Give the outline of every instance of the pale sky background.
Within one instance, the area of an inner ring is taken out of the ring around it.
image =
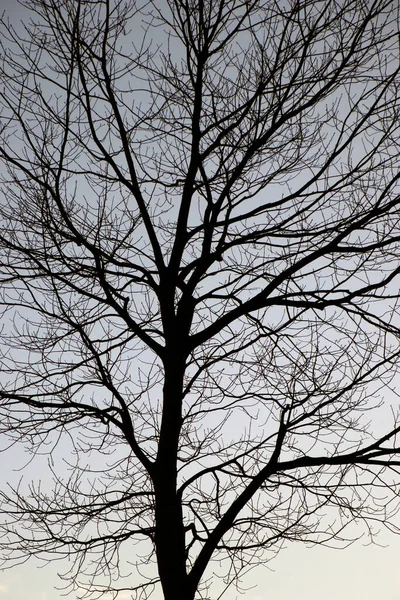
[[[307,548],[300,543],[292,544],[280,553],[267,567],[254,570],[245,580],[247,587],[255,586],[240,597],[249,600],[400,600],[400,537],[385,531],[376,540],[381,546],[365,546],[362,539],[345,550],[334,550],[321,547]],[[56,572],[63,569],[59,562],[39,568],[34,561],[0,573],[0,600],[62,600],[65,596],[54,588],[60,585]],[[23,17],[24,11],[15,0],[0,0],[0,10],[6,10],[12,19]],[[0,487],[6,484],[12,464],[4,464],[4,457],[0,465]],[[234,600],[237,595],[233,589],[224,596],[225,600]],[[121,595],[120,600],[127,600],[130,595]],[[76,594],[72,594],[67,597],[76,600]],[[154,600],[162,600],[154,594]],[[398,520],[400,526],[400,513]]]
[[[256,587],[247,591],[241,598],[250,600],[400,600],[400,538],[386,535],[381,537],[381,541],[388,544],[386,548],[364,547],[360,542],[345,550],[337,551],[320,547],[306,550],[301,544],[296,544],[282,552],[269,566],[271,570],[259,569],[248,576],[247,583]],[[40,569],[28,564],[0,574],[0,600],[61,600],[66,597],[53,588],[58,585],[56,573],[57,565],[51,565]],[[225,600],[234,600],[237,596],[233,591],[225,595]],[[130,596],[120,597],[121,600],[127,600]],[[76,594],[67,597],[75,600]],[[153,600],[161,600],[155,596]]]

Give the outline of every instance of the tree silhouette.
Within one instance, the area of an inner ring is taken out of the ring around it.
[[[400,273],[399,70],[398,3],[384,0],[137,0],[27,0],[32,20],[24,25],[2,21],[0,148],[3,178],[0,221],[2,336],[1,340],[0,427],[11,443],[23,443],[33,454],[48,453],[52,484],[37,482],[2,491],[2,547],[7,560],[33,556],[74,559],[68,577],[83,597],[127,590],[142,598],[161,588],[165,600],[190,600],[213,595],[210,564],[220,564],[220,577],[226,589],[248,569],[270,558],[288,540],[346,545],[346,526],[355,522],[372,537],[376,521],[394,528],[400,460],[398,399],[393,385],[399,354],[398,302]],[[136,575],[126,580],[126,557]]]

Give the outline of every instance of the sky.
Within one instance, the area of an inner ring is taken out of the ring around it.
[[[400,538],[383,534],[380,541],[387,547],[364,547],[361,541],[347,549],[342,551],[319,547],[308,549],[300,544],[296,544],[285,550],[266,568],[253,571],[246,580],[247,588],[252,587],[241,597],[245,600],[336,600],[400,600],[400,571],[399,566]],[[27,564],[0,574],[0,600],[61,600],[66,597],[53,588],[58,585],[55,565],[38,568],[33,564]],[[226,594],[226,600],[233,600],[238,596],[233,591]],[[128,600],[129,596],[121,597],[120,600]],[[67,597],[75,600],[76,594]],[[162,600],[155,596],[153,600]]]
[[[375,545],[368,544],[368,540],[365,536],[345,549],[340,550],[319,546],[310,548],[301,543],[293,543],[288,545],[269,563],[250,572],[243,582],[244,595],[240,596],[232,589],[226,593],[223,600],[235,600],[239,597],[248,600],[400,600],[400,537],[382,528],[377,536]],[[27,563],[0,572],[0,600],[61,600],[65,599],[76,600],[77,594],[71,594],[66,597],[60,589],[61,585],[56,572],[65,570],[67,564],[60,562],[43,565],[32,560]],[[21,448],[14,449],[2,455],[0,466],[0,488],[7,485],[7,481],[13,483],[20,479],[22,466],[27,462]],[[33,462],[28,467],[28,475],[45,481],[48,476],[46,461],[43,457],[40,470]],[[122,593],[118,600],[130,600],[130,596]],[[362,531],[354,527],[354,536],[361,535]],[[154,594],[151,600],[162,600],[159,594]],[[104,596],[104,600],[111,600],[111,597]],[[400,513],[397,521],[400,527]]]
[[[242,597],[246,600],[356,600],[400,600],[400,537],[385,531],[378,536],[376,541],[380,545],[364,545],[362,539],[345,550],[337,550],[321,547],[307,548],[299,543],[291,545],[282,551],[267,567],[254,570],[249,574],[244,583],[249,589]],[[50,564],[40,568],[36,562],[32,561],[25,564],[0,573],[0,600],[60,600],[66,596],[54,588],[60,585],[56,573],[60,568],[60,564]],[[0,11],[5,8],[12,19],[23,15],[23,11],[14,0],[0,0]],[[6,484],[11,465],[0,464],[0,487]],[[234,600],[238,595],[233,590],[225,595],[226,600]],[[67,597],[75,600],[77,595],[73,594]],[[120,596],[121,600],[129,599],[129,596]],[[153,600],[161,600],[155,596]]]

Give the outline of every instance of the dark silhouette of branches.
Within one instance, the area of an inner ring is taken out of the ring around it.
[[[1,336],[0,431],[13,443],[22,443],[40,463],[42,453],[50,458],[45,479],[2,489],[1,547],[7,560],[23,561],[32,556],[73,559],[65,579],[84,597],[128,590],[141,599],[161,588],[165,600],[209,598],[211,565],[217,560],[226,589],[250,568],[273,557],[287,540],[344,546],[352,538],[346,526],[357,523],[359,533],[374,536],[376,523],[394,529],[400,478],[400,424],[395,384],[399,354],[400,206],[399,141],[399,26],[397,3],[384,0],[160,0],[26,0],[25,10],[32,20],[12,25],[4,15],[1,28],[0,151],[2,170],[0,236],[2,332]]]

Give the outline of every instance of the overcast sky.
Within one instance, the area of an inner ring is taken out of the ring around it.
[[[381,540],[389,545],[385,548],[365,547],[360,542],[343,551],[336,551],[325,548],[306,549],[300,543],[285,550],[269,565],[271,570],[263,569],[255,571],[247,577],[247,584],[257,586],[247,591],[241,598],[246,600],[400,600],[400,571],[399,567],[400,539],[384,535]],[[52,565],[39,569],[32,564],[19,567],[0,575],[0,600],[61,600],[66,597],[53,588],[59,584],[56,576],[57,566]],[[233,591],[226,594],[225,600],[233,600],[238,596]],[[76,594],[68,597],[75,600]],[[121,595],[120,600],[127,600],[128,596],[124,599]],[[161,600],[155,596],[153,600]]]
[[[365,546],[362,539],[346,549],[341,551],[318,547],[309,549],[300,544],[294,544],[285,550],[264,569],[254,570],[243,583],[254,587],[244,594],[245,600],[375,600],[400,600],[400,570],[399,566],[400,546],[400,538],[383,531],[376,541],[382,546]],[[49,565],[39,569],[36,563],[32,562],[0,573],[0,600],[61,600],[64,596],[53,588],[59,584],[56,574],[63,567],[59,564]],[[0,0],[0,9],[5,9],[13,18],[23,16],[23,10],[15,0]],[[0,485],[6,485],[10,466],[3,463]],[[225,595],[226,600],[234,600],[238,595],[233,590]],[[70,598],[75,599],[77,595],[71,594]],[[155,595],[153,600],[161,600]]]

